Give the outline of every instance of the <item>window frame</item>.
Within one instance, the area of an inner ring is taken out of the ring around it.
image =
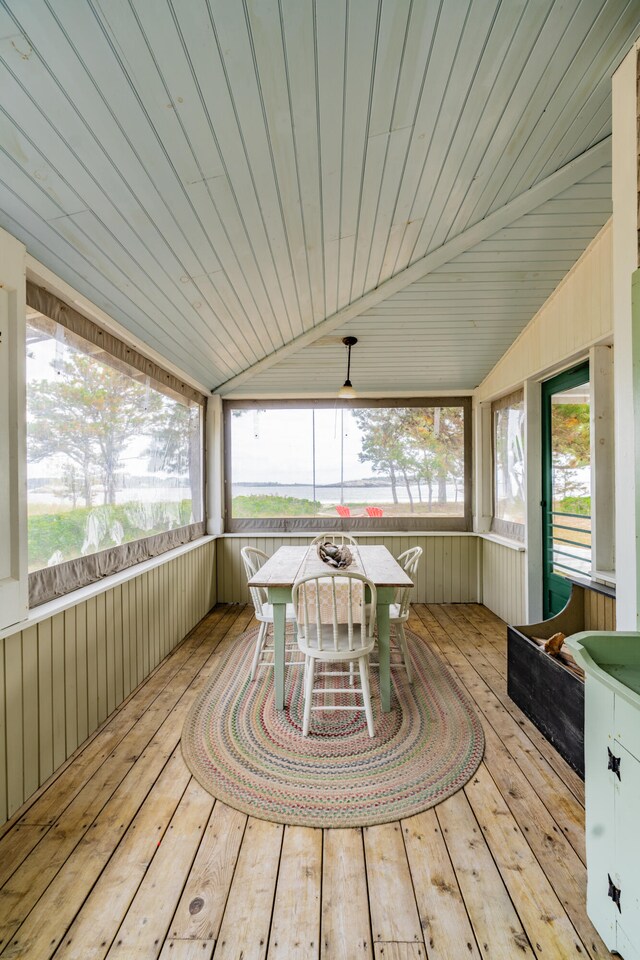
[[[45,316],[75,336],[95,346],[121,364],[125,364],[147,377],[152,388],[163,394],[182,396],[185,400],[197,403],[200,407],[201,487],[200,485],[202,519],[197,522],[134,540],[80,557],[33,571],[28,574],[29,605],[31,609],[153,558],[206,535],[207,482],[206,467],[206,437],[207,397],[111,333],[101,327],[46,289],[27,280],[26,289],[26,306]],[[25,523],[25,548],[28,541],[28,529]],[[22,350],[27,350],[24,337]]]
[[[224,442],[224,528],[226,533],[246,533],[273,532],[301,534],[343,530],[368,532],[402,530],[457,532],[470,532],[473,526],[472,509],[472,396],[463,396],[392,398],[365,398],[354,400],[328,399],[263,399],[223,400]],[[231,510],[232,490],[231,457],[231,411],[238,409],[283,409],[288,407],[298,409],[336,409],[388,407],[463,407],[464,488],[462,517],[380,517],[319,518],[299,517],[269,518],[233,518]]]
[[[508,521],[496,516],[496,469],[497,465],[496,424],[496,413],[522,401],[524,416],[523,454],[526,458],[526,409],[524,387],[494,400],[491,404],[491,485],[492,495],[491,506],[492,514],[490,530],[498,535],[524,543],[526,523],[519,523],[515,521]],[[526,461],[524,465],[525,479],[526,477]],[[526,496],[525,494],[524,506],[526,511]]]

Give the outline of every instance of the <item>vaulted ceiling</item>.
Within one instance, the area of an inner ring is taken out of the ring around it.
[[[639,32],[638,0],[106,0],[1,0],[0,5],[0,224],[25,242],[30,253],[201,385],[235,393],[326,392],[343,371],[345,334],[359,337],[353,364],[362,391],[471,389],[483,378],[610,216],[611,73]]]

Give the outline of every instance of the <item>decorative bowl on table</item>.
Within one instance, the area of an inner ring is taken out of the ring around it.
[[[330,541],[325,541],[318,544],[317,549],[318,557],[325,563],[331,566],[339,569],[343,569],[351,565],[353,561],[353,554],[347,545],[338,545]]]

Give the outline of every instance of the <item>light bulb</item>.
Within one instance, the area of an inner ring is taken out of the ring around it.
[[[341,398],[352,399],[357,397],[356,392],[351,383],[348,379],[339,390],[338,393],[338,397]]]

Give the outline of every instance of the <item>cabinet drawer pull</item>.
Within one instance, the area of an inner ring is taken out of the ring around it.
[[[621,780],[620,767],[621,758],[614,755],[608,746],[607,748],[608,754],[608,770],[612,770],[619,780]]]

